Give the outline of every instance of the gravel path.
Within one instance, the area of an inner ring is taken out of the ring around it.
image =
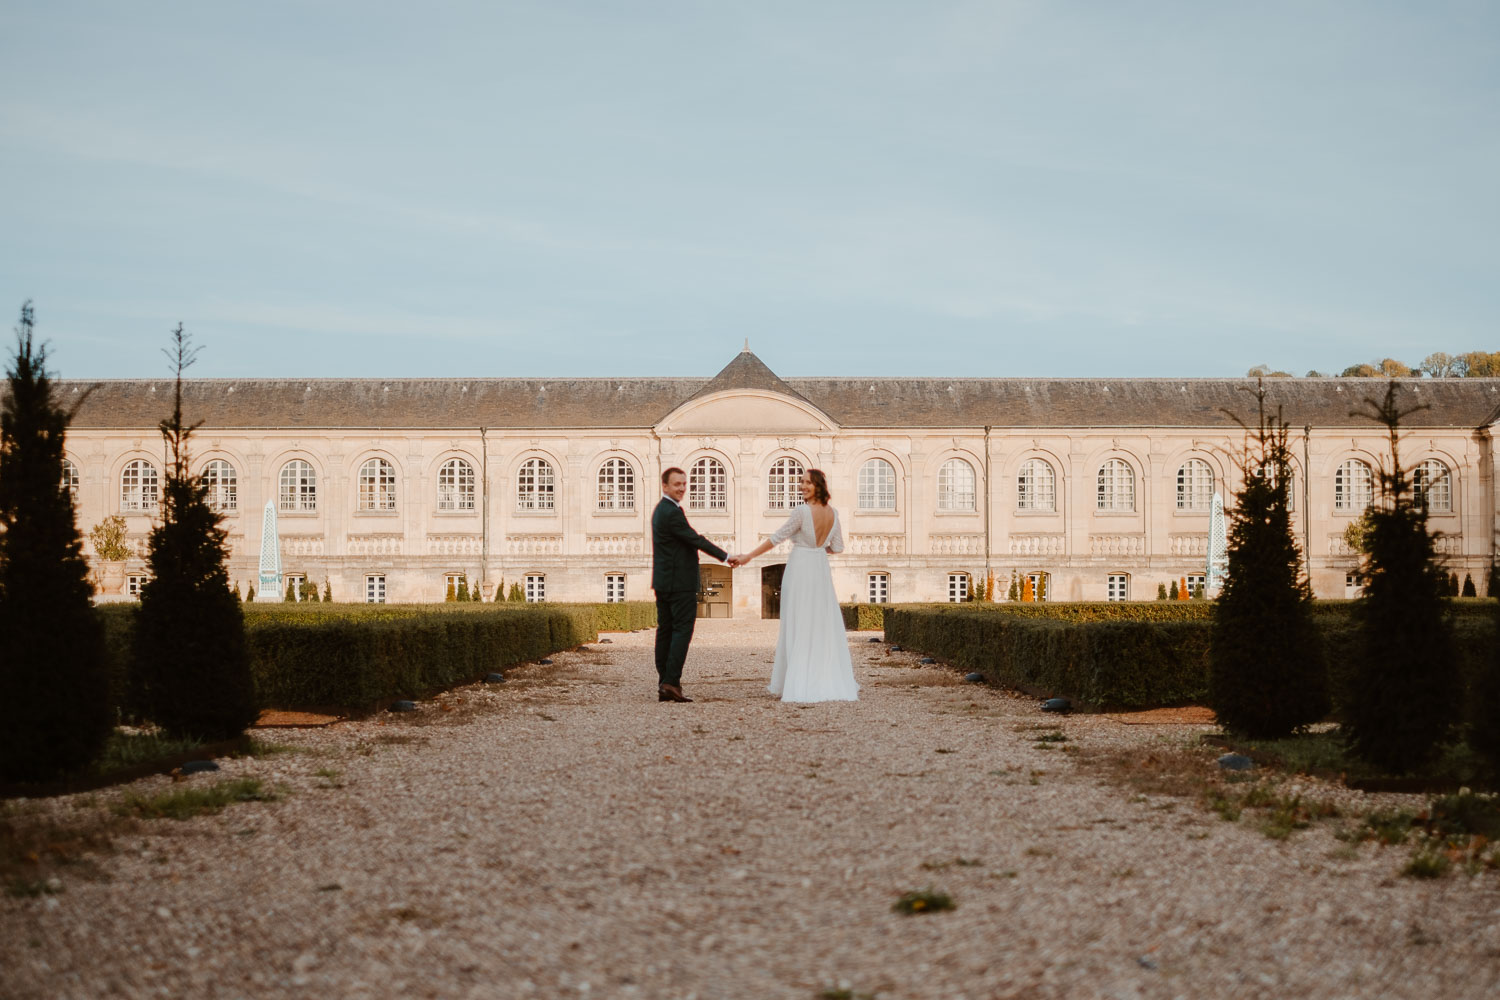
[[[0,898],[0,995],[8,997],[537,997],[750,998],[883,997],[1487,997],[1500,990],[1500,875],[1400,879],[1401,849],[1343,846],[1323,827],[1273,841],[1245,823],[1226,823],[1188,798],[1138,793],[1088,764],[1153,747],[1167,754],[1197,727],[1124,725],[1102,717],[1047,717],[1031,701],[973,685],[852,633],[861,702],[792,707],[766,696],[776,623],[701,621],[684,680],[693,705],[657,703],[649,631],[514,671],[507,685],[457,690],[417,712],[324,728],[261,733],[298,751],[224,762],[221,777],[255,776],[289,791],[280,801],[235,804],[214,817],[138,822],[93,863],[59,868],[64,892],[37,898]],[[26,821],[80,822],[105,811],[122,790],[7,806]],[[931,885],[953,895],[955,911],[908,917],[890,909],[902,892]],[[1065,745],[1035,742],[1056,724],[1069,736]],[[174,788],[164,776],[135,783],[138,792]]]

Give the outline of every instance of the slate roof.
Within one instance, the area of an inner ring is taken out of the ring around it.
[[[776,392],[808,402],[846,428],[969,427],[988,425],[998,428],[1177,427],[1235,428],[1226,408],[1250,420],[1254,416],[1253,379],[879,378],[780,378],[747,350],[713,378],[527,379],[205,379],[184,381],[185,412],[208,428],[495,429],[649,428],[685,402],[725,390],[752,389]],[[1385,381],[1380,379],[1300,378],[1265,380],[1269,399],[1293,426],[1370,428],[1369,422],[1349,415],[1364,399],[1383,395]],[[172,404],[170,380],[106,380],[97,383],[59,382],[65,402],[96,386],[75,417],[73,427],[153,429]],[[1500,421],[1500,379],[1399,379],[1407,404],[1419,401],[1430,407],[1409,417],[1404,426],[1476,428]]]

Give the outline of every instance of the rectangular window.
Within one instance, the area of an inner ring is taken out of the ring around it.
[[[968,600],[969,592],[969,578],[968,574],[957,573],[948,575],[948,602],[960,603]]]
[[[456,600],[458,589],[462,574],[445,574],[445,600]]]
[[[366,603],[386,603],[386,575],[369,575],[365,577],[366,586],[365,597]]]
[[[605,603],[623,603],[625,599],[625,585],[626,577],[622,574],[612,574],[605,577]]]
[[[884,573],[873,573],[868,575],[868,602],[874,604],[884,604],[889,602],[889,575]]]
[[[525,598],[528,603],[538,603],[545,602],[545,575],[526,575],[525,580]]]
[[[1362,588],[1356,574],[1346,574],[1345,581],[1345,599],[1359,599],[1362,595]]]
[[[1032,587],[1033,599],[1038,602],[1047,600],[1049,586],[1047,573],[1031,573],[1026,576],[1030,580]]]
[[[1110,574],[1107,578],[1107,600],[1113,602],[1128,601],[1128,575],[1122,574]]]
[[[129,575],[126,579],[126,594],[132,597],[139,598],[142,590],[149,577],[143,574]]]
[[[1203,599],[1205,595],[1207,574],[1186,574],[1185,580],[1189,595],[1192,599]]]

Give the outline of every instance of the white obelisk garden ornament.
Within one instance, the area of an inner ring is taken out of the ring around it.
[[[1205,596],[1209,598],[1217,598],[1227,576],[1227,529],[1222,496],[1216,491],[1212,498],[1208,537]]]
[[[256,602],[279,602],[283,600],[283,589],[276,508],[274,501],[267,501],[264,509]]]

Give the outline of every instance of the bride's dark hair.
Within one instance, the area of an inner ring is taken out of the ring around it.
[[[830,502],[831,496],[825,475],[821,469],[811,468],[806,471],[814,486],[814,501],[825,505]]]

